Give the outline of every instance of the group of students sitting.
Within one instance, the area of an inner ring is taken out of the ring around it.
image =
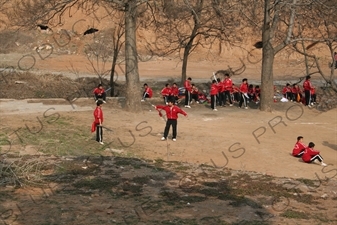
[[[304,162],[309,163],[313,162],[316,160],[318,160],[321,164],[322,166],[326,166],[328,165],[323,162],[323,159],[319,151],[313,149],[315,145],[313,142],[310,142],[307,147],[303,142],[303,138],[304,137],[301,136],[297,137],[297,141],[293,149],[292,154],[294,157],[301,158]]]
[[[229,74],[225,74],[224,80],[217,79],[212,81],[211,88],[210,86],[209,97],[206,93],[199,91],[195,84],[191,83],[192,78],[187,78],[182,89],[184,89],[184,93],[181,93],[181,88],[180,90],[175,82],[171,85],[167,83],[161,91],[162,96],[165,104],[167,104],[169,98],[174,98],[177,104],[181,97],[185,96],[185,108],[191,108],[190,104],[194,101],[197,103],[205,103],[203,102],[211,103],[211,108],[215,111],[217,111],[216,106],[225,107],[228,100],[229,106],[233,106],[234,101],[235,102],[239,103],[240,109],[243,104],[247,110],[247,105],[250,101],[254,102],[258,104],[260,100],[261,89],[260,89],[259,85],[248,85],[248,79],[243,79],[240,87],[235,86],[230,78]],[[141,101],[143,101],[147,98],[152,98],[153,92],[151,88],[145,82],[143,95]]]
[[[310,76],[306,76],[306,78],[304,82],[303,83],[303,92],[299,85],[295,84],[291,85],[288,82],[286,85],[282,90],[283,97],[288,100],[294,102],[302,103],[307,106],[311,107],[312,105],[316,104],[316,89],[312,84],[310,80],[311,78]]]
[[[305,96],[303,96],[303,92],[300,87],[296,84],[290,85],[288,82],[284,88],[283,86],[282,93],[283,97],[287,99],[292,102],[296,102],[301,103],[305,102]],[[316,91],[314,87],[313,86],[310,90],[310,100],[309,104],[312,105],[316,104]]]

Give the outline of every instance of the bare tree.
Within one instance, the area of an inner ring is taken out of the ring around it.
[[[237,32],[236,28],[239,22],[236,18],[239,5],[232,3],[236,1],[224,1],[212,0],[208,1],[202,0],[192,0],[176,1],[172,0],[170,1],[163,1],[161,16],[156,22],[157,46],[157,50],[160,50],[164,54],[170,54],[174,52],[182,52],[182,73],[181,80],[183,83],[187,76],[187,70],[188,58],[193,51],[199,46],[200,47],[206,48],[210,51],[215,45],[230,41]]]
[[[294,32],[293,35],[295,39],[305,39],[300,42],[295,42],[292,46],[296,52],[301,54],[305,57],[306,61],[312,61],[314,66],[310,66],[306,63],[306,68],[307,74],[320,74],[326,83],[326,84],[331,86],[332,90],[337,93],[336,73],[335,75],[336,62],[334,58],[334,54],[337,50],[337,22],[334,16],[337,12],[337,8],[336,1],[313,1],[307,9],[299,12],[297,16],[301,19],[301,23],[297,24],[298,32]],[[327,56],[329,63],[326,63],[326,58],[322,56],[322,52],[329,52]],[[323,69],[329,64],[329,70]],[[307,37],[303,38],[303,34],[307,34]]]
[[[73,8],[86,10],[89,14],[96,7],[101,5],[104,3],[110,7],[124,12],[125,34],[125,59],[126,93],[126,109],[133,112],[139,112],[141,109],[141,105],[139,100],[140,94],[139,83],[138,60],[136,36],[137,20],[138,15],[137,11],[140,6],[144,4],[148,4],[153,1],[147,0],[52,0],[48,1],[40,0],[33,0],[28,3],[24,1],[13,2],[12,8],[7,14],[13,24],[22,27],[32,27],[39,23],[44,24],[54,24],[52,25],[62,24],[64,14]]]

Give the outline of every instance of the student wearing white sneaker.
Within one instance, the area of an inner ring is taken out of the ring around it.
[[[313,142],[310,142],[307,148],[306,147],[302,156],[302,160],[307,163],[310,163],[316,160],[318,160],[321,164],[322,166],[326,166],[328,165],[324,163],[323,160],[322,156],[321,156],[319,151],[313,149],[315,145]]]
[[[247,94],[248,92],[248,81],[245,77],[242,81],[242,83],[240,87],[240,94],[241,96],[239,104],[239,108],[241,108],[242,104],[244,104],[245,109],[249,109],[248,108],[247,102],[249,98]]]
[[[102,107],[103,102],[100,100],[98,100],[96,104],[97,105],[96,109],[95,109],[93,114],[94,116],[94,120],[92,124],[91,131],[94,132],[96,131],[96,141],[103,145],[103,131],[102,127],[103,119],[103,112],[101,107]]]
[[[191,83],[192,79],[193,78],[189,77],[185,80],[184,84],[185,92],[185,107],[188,108],[192,108],[190,107],[191,95],[192,87]]]
[[[212,83],[210,90],[211,100],[211,107],[213,111],[217,111],[216,106],[216,97],[218,93],[218,88],[217,81],[215,80],[213,80]]]
[[[224,86],[224,94],[223,99],[224,105],[226,105],[226,101],[227,97],[230,105],[231,107],[233,103],[231,98],[230,93],[232,89],[233,83],[231,79],[229,74],[227,72],[225,75],[225,78],[223,82]]]
[[[174,104],[174,99],[169,98],[168,103],[168,105],[161,105],[155,106],[155,108],[156,110],[161,109],[165,110],[167,119],[165,128],[164,130],[164,134],[161,140],[166,140],[169,132],[170,126],[172,126],[172,140],[175,141],[176,141],[177,133],[177,125],[178,113],[182,114],[187,117],[187,113]]]

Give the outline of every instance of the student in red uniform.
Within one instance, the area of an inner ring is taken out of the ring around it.
[[[227,97],[230,105],[228,106],[233,106],[232,98],[231,97],[231,93],[233,85],[232,81],[228,73],[226,73],[225,76],[225,78],[223,82],[224,89],[224,93],[223,98],[224,105],[226,105],[226,103]]]
[[[310,104],[310,100],[311,96],[310,92],[313,87],[310,80],[312,78],[309,76],[310,75],[306,76],[306,80],[304,81],[303,86],[305,94],[305,106],[311,107]]]
[[[103,103],[106,103],[106,93],[101,83],[100,85],[99,83],[98,87],[95,88],[93,92],[94,93],[94,97],[97,104],[99,98],[103,99]]]
[[[258,104],[260,100],[261,90],[259,86],[260,85],[256,85],[254,89],[254,100],[256,104]]]
[[[199,93],[198,88],[194,85],[196,84],[192,84],[191,98],[193,101],[194,99],[196,103],[199,103]]]
[[[211,108],[214,110],[212,111],[217,111],[216,106],[216,100],[218,92],[218,86],[216,80],[213,80],[212,83],[210,90],[211,102]]]
[[[243,107],[242,106],[243,103],[246,110],[247,109],[248,109],[247,103],[248,99],[248,94],[247,96],[248,90],[248,81],[245,77],[242,81],[242,83],[240,87],[240,95],[241,95],[240,97],[239,108]]]
[[[324,163],[319,151],[313,149],[313,147],[316,145],[312,142],[311,141],[306,149],[305,147],[305,150],[302,156],[302,160],[307,163],[310,163],[316,160],[318,160],[321,164],[322,166],[326,166],[328,165]]]
[[[168,101],[168,105],[163,106],[159,105],[154,107],[157,109],[161,109],[165,110],[167,119],[166,124],[164,131],[163,138],[162,136],[161,140],[166,140],[171,126],[173,131],[172,138],[173,141],[176,141],[177,135],[177,125],[178,113],[182,114],[187,117],[187,113],[181,109],[177,106],[174,105],[174,100],[170,98]]]
[[[94,132],[96,131],[96,141],[103,145],[103,131],[102,127],[103,121],[103,112],[101,107],[102,107],[103,102],[100,100],[98,100],[96,104],[97,105],[96,109],[95,109],[93,114],[94,116],[94,120],[92,124],[91,131]]]
[[[164,104],[168,104],[168,99],[171,94],[171,88],[169,84],[167,84],[169,83],[165,84],[165,86],[161,91],[162,96],[164,100]]]
[[[192,89],[191,82],[192,78],[190,76],[189,78],[185,80],[184,84],[185,92],[185,107],[187,108],[191,108],[189,104],[190,104],[191,98],[191,93]]]
[[[292,89],[289,83],[287,83],[285,87],[282,89],[282,93],[285,99],[286,97],[288,100],[292,100],[293,99],[292,94]]]
[[[179,89],[176,83],[173,83],[171,88],[170,97],[174,99],[175,101],[176,104],[179,98]]]
[[[312,87],[311,92],[310,90],[311,98],[311,105],[317,104],[316,103],[316,94],[315,87]]]
[[[223,101],[224,89],[223,83],[220,78],[217,78],[216,81],[216,83],[218,91],[217,96],[216,94],[217,105],[222,106],[224,105],[222,105]]]
[[[231,94],[233,95],[233,99],[235,102],[239,102],[240,100],[240,91],[239,87],[238,87],[233,84],[232,87],[232,89]]]
[[[300,88],[297,84],[293,84],[292,91],[292,95],[293,97],[292,101],[301,102],[302,98],[302,92]]]
[[[293,149],[292,154],[295,157],[302,157],[302,156],[304,152],[306,147],[308,146],[304,145],[303,141],[303,137],[302,136],[298,136],[300,137],[297,137],[297,141]]]
[[[249,101],[252,101],[254,98],[255,92],[254,91],[254,87],[251,83],[248,87],[248,93],[247,94],[249,98]]]
[[[145,98],[152,98],[153,92],[151,88],[145,83],[144,85],[144,89],[143,96],[141,101],[145,101]]]

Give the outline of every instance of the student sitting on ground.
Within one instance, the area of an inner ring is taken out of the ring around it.
[[[304,145],[303,141],[303,137],[302,136],[298,136],[300,137],[297,137],[297,141],[293,149],[292,154],[294,157],[298,157],[298,158],[302,157],[302,156],[304,152],[306,147],[308,146]]]
[[[170,93],[170,97],[171,99],[173,98],[175,102],[176,105],[178,103],[179,95],[179,89],[176,83],[173,83],[171,89]]]
[[[286,84],[286,85],[282,90],[283,97],[289,100],[289,101],[292,100],[293,96],[292,98],[292,89],[289,83]]]
[[[319,151],[313,149],[313,147],[316,145],[312,142],[311,141],[306,149],[305,147],[305,150],[302,156],[302,160],[307,163],[310,163],[316,160],[318,160],[320,162],[322,166],[326,166],[328,165],[324,163],[323,160],[322,156],[321,156]]]
[[[256,85],[254,89],[254,100],[256,104],[258,104],[260,100],[261,90],[259,86],[260,85]]]
[[[251,83],[248,87],[248,91],[247,94],[249,98],[249,101],[253,101],[255,93],[254,92],[254,87]]]
[[[145,101],[145,98],[152,98],[153,92],[151,88],[145,83],[144,85],[144,89],[143,96],[141,101]]]
[[[302,92],[300,88],[297,84],[293,84],[292,91],[292,101],[301,102],[302,102]]]
[[[171,93],[171,89],[169,84],[167,83],[163,89],[161,91],[162,96],[164,100],[164,104],[166,104],[167,106],[168,102],[167,102],[169,97]]]
[[[192,84],[191,99],[191,100],[195,100],[196,103],[199,103],[199,95],[198,95],[199,93],[198,88],[194,85],[196,84]],[[192,104],[192,101],[191,102]]]
[[[93,92],[94,94],[95,102],[97,103],[99,99],[102,99],[104,104],[105,102],[106,104],[106,93],[101,83],[100,85],[99,83],[98,87],[95,88]]]

